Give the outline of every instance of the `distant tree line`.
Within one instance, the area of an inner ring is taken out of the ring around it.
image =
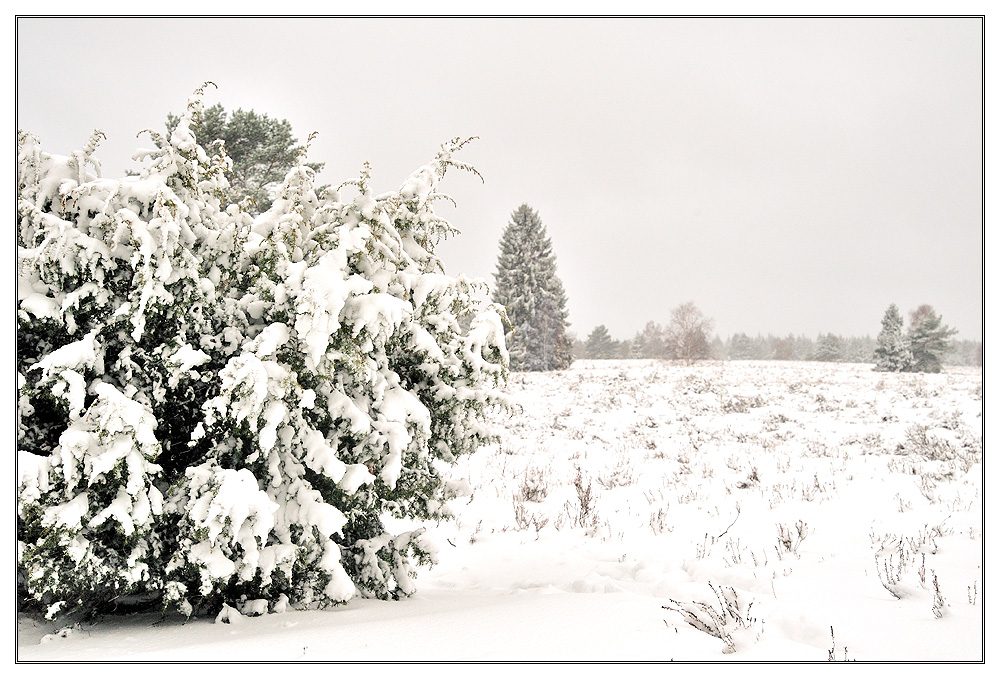
[[[663,326],[651,321],[630,340],[617,340],[612,338],[605,325],[596,326],[585,342],[575,344],[578,357],[596,359],[609,358],[657,358],[679,360],[687,363],[712,358],[725,358],[723,347],[720,355],[719,339],[710,335],[715,322],[708,318],[690,301],[672,309],[669,324]]]
[[[666,327],[651,320],[630,339],[614,339],[605,325],[598,325],[585,340],[575,339],[573,352],[577,358],[596,359],[662,359],[689,362],[701,360],[776,360],[834,362],[878,364],[880,343],[884,341],[885,330],[876,338],[869,336],[844,336],[831,333],[821,333],[814,338],[790,334],[784,336],[737,333],[724,340],[717,335],[711,335],[712,321],[703,317],[691,302],[674,309]],[[932,372],[940,369],[940,365],[981,366],[983,359],[982,342],[969,340],[948,340],[955,332],[945,327],[942,335],[940,319],[930,308],[922,308],[914,313],[917,321],[908,334],[903,332],[900,317],[898,334],[890,333],[892,346],[905,347],[904,351],[888,350],[894,355],[903,354],[889,370]],[[920,347],[921,361],[913,362],[911,346]]]
[[[665,325],[650,321],[630,339],[616,340],[605,325],[597,325],[584,341],[573,337],[568,330],[567,294],[556,272],[555,253],[543,222],[531,207],[524,203],[514,211],[501,239],[492,299],[506,309],[504,328],[511,371],[543,371],[568,369],[574,358],[601,359],[663,359],[691,363],[702,360],[783,360],[875,364],[875,370],[902,372],[939,372],[943,364],[982,366],[982,342],[951,341],[956,331],[943,324],[940,316],[928,305],[922,305],[910,313],[910,324],[904,333],[903,319],[895,305],[889,305],[878,338],[820,333],[815,339],[801,335],[769,336],[736,333],[724,341],[713,333],[714,321],[703,314],[691,301],[673,308]]]
[[[779,360],[866,363],[871,361],[876,342],[870,336],[856,337],[847,337],[831,333],[820,333],[815,339],[802,335],[776,336],[772,335],[751,337],[744,333],[739,333],[730,337],[727,343],[727,358],[734,360]]]

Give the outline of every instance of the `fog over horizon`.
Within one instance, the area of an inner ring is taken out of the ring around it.
[[[890,302],[904,315],[929,303],[962,340],[982,340],[984,311],[984,48],[982,18],[485,18],[481,19],[281,18],[18,18],[17,22],[17,127],[37,136],[46,152],[65,155],[83,146],[95,128],[108,137],[96,151],[106,177],[140,167],[129,160],[135,149],[152,145],[145,129],[163,130],[167,113],[179,113],[194,90],[209,80],[204,102],[289,120],[300,143],[315,130],[308,160],[326,163],[318,181],[338,185],[370,162],[376,191],[394,189],[451,138],[477,136],[456,159],[473,164],[484,178],[452,169],[442,185],[458,206],[439,200],[438,211],[462,232],[437,248],[448,272],[493,280],[502,230],[519,204],[530,204],[547,227],[568,299],[570,330],[581,339],[602,324],[618,339],[628,339],[651,321],[666,325],[672,308],[689,300],[715,322],[715,334],[876,336]]]

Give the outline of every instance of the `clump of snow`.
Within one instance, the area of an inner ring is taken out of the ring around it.
[[[237,608],[233,607],[225,603],[215,619],[216,624],[222,623],[235,625],[241,623],[243,619],[243,616]]]
[[[240,602],[239,607],[240,613],[245,616],[254,617],[267,614],[269,606],[269,603],[267,599],[253,599]]]
[[[346,466],[344,474],[338,484],[338,487],[350,494],[355,492],[362,486],[371,483],[376,478],[364,464],[354,464]]]
[[[186,503],[172,510],[182,513],[185,538],[180,556],[176,557],[168,572],[177,569],[185,563],[195,564],[201,571],[201,594],[208,595],[219,581],[226,581],[236,573],[244,580],[253,579],[261,565],[261,551],[274,524],[276,512],[281,508],[266,493],[258,488],[257,480],[248,469],[223,469],[211,463],[188,469]]]

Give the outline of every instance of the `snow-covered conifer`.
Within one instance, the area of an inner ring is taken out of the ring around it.
[[[903,372],[909,369],[912,359],[906,338],[903,332],[903,319],[896,305],[890,304],[883,317],[876,347],[873,353],[873,358],[875,362],[875,370],[885,372]]]
[[[511,369],[531,371],[561,370],[569,367],[573,361],[572,342],[567,335],[567,298],[562,284],[556,273],[556,264],[551,241],[544,226],[537,213],[525,203],[514,211],[501,239],[493,299],[505,308],[509,322],[506,340],[510,356]]]
[[[366,172],[334,191],[318,191],[302,153],[267,211],[255,216],[223,201],[231,162],[221,151],[210,155],[194,137],[203,91],[198,89],[168,138],[156,134],[139,176],[102,180],[94,154],[100,135],[69,157],[50,155],[29,134],[19,134],[18,270],[18,513],[19,583],[23,602],[53,617],[72,610],[94,611],[128,600],[156,600],[183,611],[214,610],[242,598],[311,606],[345,601],[358,594],[393,599],[413,593],[412,568],[434,557],[434,547],[418,525],[399,534],[388,531],[382,518],[439,519],[450,515],[446,502],[462,489],[449,475],[450,463],[492,438],[483,418],[487,410],[503,406],[507,361],[501,309],[488,300],[484,282],[448,276],[434,253],[435,243],[454,229],[431,208],[447,168],[472,169],[451,157],[464,145],[455,139],[393,192],[375,195]]]

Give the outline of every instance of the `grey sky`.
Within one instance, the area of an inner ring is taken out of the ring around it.
[[[982,21],[975,19],[574,19],[22,19],[18,21],[18,126],[38,136],[47,151],[64,154],[83,145],[94,128],[108,135],[98,152],[108,176],[121,175],[136,147],[151,145],[144,128],[162,129],[167,113],[181,111],[194,88],[211,79],[205,103],[253,110],[289,120],[300,140],[317,131],[309,159],[328,163],[320,179],[331,184],[356,176],[367,159],[377,190],[393,189],[451,137],[480,136],[460,156],[483,173],[485,184],[471,174],[450,173],[443,187],[459,204],[438,203],[462,234],[438,249],[449,271],[492,279],[501,232],[518,204],[531,204],[548,228],[568,298],[572,330],[583,339],[599,323],[619,338],[630,337],[650,320],[665,323],[675,305],[693,300],[724,338],[733,333],[877,335],[884,310],[893,301],[903,313],[929,302],[964,339],[982,338]]]

